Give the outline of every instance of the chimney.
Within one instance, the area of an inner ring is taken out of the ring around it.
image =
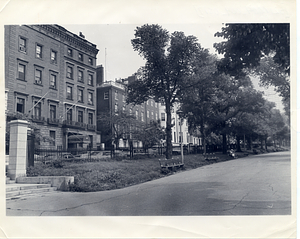
[[[81,31],[79,34],[80,37],[85,38],[85,37],[82,33]]]

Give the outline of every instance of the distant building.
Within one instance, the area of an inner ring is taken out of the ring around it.
[[[152,99],[150,99],[146,102],[140,105],[133,106],[130,104],[126,104],[126,94],[125,87],[128,82],[128,78],[124,80],[103,82],[102,84],[97,84],[97,113],[98,117],[101,117],[101,114],[106,113],[114,114],[120,112],[126,112],[129,114],[134,116],[138,121],[148,124],[152,121],[156,121],[159,120],[159,104]],[[124,142],[126,141],[122,139],[119,145],[124,147],[128,146],[128,142]],[[101,125],[98,120],[98,131],[102,131]],[[110,144],[104,141],[104,137],[102,137],[103,143]],[[103,72],[103,69],[97,72]],[[100,66],[97,70],[102,68]]]
[[[32,122],[36,123],[36,131],[39,131],[41,135],[50,137],[54,140],[50,142],[41,142],[41,146],[49,146],[53,147],[62,146],[64,149],[85,147],[88,144],[93,147],[97,147],[97,140],[99,141],[96,131],[96,58],[98,51],[95,45],[86,40],[82,34],[78,36],[58,25],[5,25],[5,89],[7,102],[6,111],[8,121],[20,118],[29,117]]]
[[[179,107],[178,103],[173,107],[172,111],[171,116],[173,126],[172,129],[172,144],[173,146],[177,145],[178,146],[181,142],[185,145],[190,144],[197,145],[201,145],[201,139],[198,137],[193,136],[189,131],[187,119],[183,119],[181,120],[179,116],[176,112],[177,112],[179,108]],[[165,106],[164,104],[160,104],[159,110],[160,114],[160,118],[161,126],[165,128],[166,128],[166,117]]]

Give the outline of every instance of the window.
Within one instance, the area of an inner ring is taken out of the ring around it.
[[[83,89],[78,89],[78,102],[83,102]]]
[[[154,101],[150,100],[151,106],[153,106],[153,102]]]
[[[78,70],[78,80],[79,82],[83,82],[83,71],[82,70]]]
[[[136,118],[138,121],[138,111],[136,111]]]
[[[36,46],[36,57],[38,58],[42,58],[42,46],[38,44]]]
[[[144,121],[144,114],[145,113],[141,112],[141,121]]]
[[[56,64],[57,64],[57,52],[53,50],[51,50],[50,57],[51,63]]]
[[[119,104],[115,103],[115,112],[118,112],[118,105]]]
[[[66,98],[70,100],[72,100],[73,99],[72,88],[71,86],[67,86],[67,97]]]
[[[73,68],[71,66],[67,66],[67,78],[72,79],[73,79]]]
[[[89,58],[89,64],[92,65],[93,65],[93,59],[91,58]]]
[[[150,116],[149,111],[147,111],[147,118],[151,117]]]
[[[36,69],[35,72],[35,84],[37,84],[41,85],[42,83],[42,71],[38,69]]]
[[[71,108],[67,108],[67,121],[72,121],[72,109]]]
[[[93,118],[93,113],[88,113],[88,124],[92,125],[93,124],[93,120],[94,116]]]
[[[123,112],[127,111],[126,110],[126,108],[124,104],[122,108]]]
[[[83,122],[83,111],[79,110],[78,111],[78,122],[84,123]]]
[[[56,75],[54,74],[50,74],[50,88],[55,89],[56,89]]]
[[[50,105],[50,119],[52,120],[56,119],[56,105]]]
[[[16,110],[17,112],[24,113],[25,109],[25,99],[21,98],[17,98],[17,106]]]
[[[83,61],[83,54],[82,53],[78,53],[78,59],[81,61]]]
[[[165,113],[161,113],[161,121],[165,121]]]
[[[18,79],[25,81],[25,74],[26,66],[23,64],[19,63],[18,66]]]
[[[109,97],[109,92],[107,91],[108,92],[104,92],[104,99],[108,99]]]
[[[155,120],[158,120],[158,115],[156,111],[155,116]]]
[[[26,53],[26,39],[22,37],[20,37],[19,40],[19,51],[25,53]]]
[[[123,101],[125,104],[126,100],[125,94],[121,97],[123,97]]]
[[[68,47],[67,54],[68,56],[73,57],[73,50],[69,48]]]
[[[89,74],[88,79],[88,85],[93,85],[93,75]]]
[[[115,100],[118,100],[118,91],[115,91]]]
[[[88,92],[88,103],[89,105],[93,105],[93,93],[92,92]]]
[[[55,146],[55,144],[56,132],[55,131],[51,131],[50,129],[49,134],[49,135],[52,140],[50,143],[52,146]]]
[[[154,116],[154,113],[152,111],[151,113],[151,117],[153,120]]]
[[[41,102],[35,101],[34,100],[34,105],[33,116],[37,119],[41,118]]]

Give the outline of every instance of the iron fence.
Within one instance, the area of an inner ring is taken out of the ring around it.
[[[119,148],[115,150],[103,150],[88,148],[70,148],[67,150],[63,150],[61,146],[55,148],[51,147],[47,148],[34,148],[34,163],[38,162],[47,163],[52,162],[56,160],[71,161],[91,161],[95,160],[108,159],[114,157],[130,157],[130,152],[129,148]],[[158,146],[154,146],[147,149],[136,147],[133,148],[133,155],[148,155],[146,156],[164,155],[166,152],[166,147]],[[183,145],[183,154],[204,154],[204,147],[199,145]],[[207,153],[212,153],[222,151],[222,145],[207,145],[206,150]],[[181,155],[181,150],[180,146],[173,146],[172,151],[172,155]],[[236,149],[236,145],[228,145],[228,149]]]

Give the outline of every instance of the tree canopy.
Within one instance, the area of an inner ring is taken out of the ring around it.
[[[282,101],[285,107],[286,114],[289,115],[290,101],[290,25],[283,23],[277,24],[266,23],[262,24],[227,24],[223,27],[221,32],[218,32],[214,35],[218,37],[222,37],[227,40],[213,45],[223,57],[218,65],[218,69],[222,72],[238,78],[251,73],[259,77],[262,86],[267,87],[271,85],[275,87],[275,91],[279,93],[279,95],[283,97]]]
[[[172,155],[171,132],[171,110],[175,103],[179,101],[184,90],[190,85],[189,78],[193,73],[195,65],[195,59],[200,58],[205,58],[209,56],[208,51],[202,48],[198,42],[196,37],[192,36],[187,36],[182,32],[175,32],[171,34],[160,26],[155,24],[151,25],[146,24],[135,29],[135,37],[131,42],[134,50],[138,52],[146,61],[145,66],[140,70],[136,81],[128,85],[128,89],[127,103],[141,104],[149,98],[153,98],[158,102],[162,102],[165,104],[167,117],[166,126],[167,150],[166,157],[170,159]],[[202,64],[205,64],[205,59]]]
[[[215,43],[214,46],[220,54],[224,54],[224,57],[218,67],[224,72],[234,76],[238,76],[243,73],[242,69],[257,67],[264,56],[272,55],[275,63],[278,64],[285,73],[289,74],[290,70],[290,33],[289,24],[267,24],[227,24],[223,27],[221,32],[217,32],[214,36],[221,37],[227,40],[219,43]]]

